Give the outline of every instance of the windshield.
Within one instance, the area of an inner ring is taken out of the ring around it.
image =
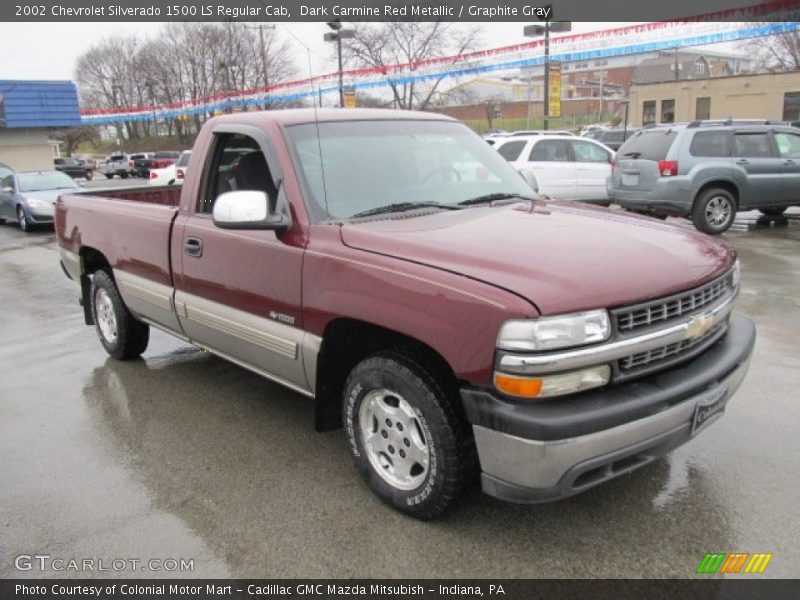
[[[59,172],[47,172],[43,173],[25,173],[18,176],[20,192],[30,192],[61,189],[74,189],[79,187],[69,176]]]
[[[176,164],[176,166],[181,167],[188,165],[189,160],[191,156],[191,152],[185,152],[183,153],[182,153]]]
[[[443,121],[372,121],[331,122],[291,126],[287,129],[309,198],[309,207],[313,219],[346,218],[388,205],[404,203],[432,203],[452,205],[487,194],[533,195],[532,191],[514,169],[476,134],[460,123]]]

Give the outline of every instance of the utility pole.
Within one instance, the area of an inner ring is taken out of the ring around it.
[[[118,98],[118,92],[121,91],[121,86],[120,86],[117,78],[112,78],[111,83],[112,98],[113,104],[115,109],[119,107]],[[120,151],[123,151],[121,123],[117,120],[115,123],[115,127],[117,136],[117,144]]]
[[[154,138],[155,150],[159,151],[159,143],[158,126],[156,114],[156,108],[154,90],[154,86],[158,83],[152,79],[148,78],[145,82],[145,86],[148,90],[150,98],[154,131]]]
[[[266,110],[269,104],[268,99],[269,93],[267,89],[269,86],[269,68],[265,40],[265,29],[273,30],[277,27],[271,24],[267,25],[263,23],[259,23],[256,27],[247,27],[253,29],[257,29],[259,34],[259,44],[263,78],[265,91],[264,108]]]

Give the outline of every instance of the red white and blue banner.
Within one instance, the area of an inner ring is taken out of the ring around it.
[[[783,1],[688,18],[680,21],[658,22],[628,26],[593,32],[555,37],[550,40],[550,56],[553,61],[572,62],[624,56],[678,48],[711,45],[800,30],[800,22],[742,22],[734,19],[766,15],[772,10],[785,9]],[[440,57],[413,63],[388,65],[384,67],[349,70],[343,73],[344,85],[357,90],[377,90],[395,84],[453,79],[536,66],[544,63],[544,40],[535,40],[520,44],[477,51],[456,56]],[[297,101],[329,94],[338,94],[338,71],[318,76],[254,89],[237,91],[165,105],[82,110],[82,123],[88,125],[108,124],[124,121],[146,121],[154,118],[169,119],[201,113],[210,114],[221,111]]]

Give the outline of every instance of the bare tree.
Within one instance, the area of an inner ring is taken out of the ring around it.
[[[76,70],[83,105],[95,108],[160,105],[179,105],[211,96],[264,87],[292,79],[297,73],[289,44],[270,29],[259,30],[243,23],[182,23],[169,23],[155,38],[143,39],[132,36],[120,36],[106,39],[91,48],[78,59]],[[169,134],[175,133],[184,140],[198,130],[209,115],[199,110],[192,119],[180,118],[166,120]],[[125,122],[128,138],[134,139],[149,134],[152,120],[146,119],[139,122]]]
[[[399,109],[426,109],[429,105],[445,75],[440,75],[424,81],[414,81],[405,76],[391,74],[386,67],[395,64],[408,64],[407,72],[413,75],[419,62],[435,57],[452,56],[450,61],[439,66],[443,72],[459,62],[459,56],[474,49],[478,42],[478,30],[451,23],[435,22],[389,22],[385,23],[363,23],[357,27],[355,37],[345,42],[344,50],[349,64],[361,67],[373,67],[384,70],[384,75],[390,87],[394,103]]]
[[[84,126],[58,130],[50,135],[55,139],[64,143],[66,156],[71,157],[79,144],[84,142],[95,141],[99,139],[99,133],[96,127],[92,126]]]
[[[800,70],[800,29],[775,35],[756,38],[743,42],[741,46],[752,58],[755,71],[768,72],[775,72]]]

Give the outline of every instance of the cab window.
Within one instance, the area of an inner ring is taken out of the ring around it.
[[[277,189],[262,150],[254,139],[246,135],[230,133],[220,133],[215,135],[212,149],[212,156],[197,208],[197,213],[210,214],[217,197],[226,192],[245,190],[262,191],[267,194],[272,211],[277,200]]]

